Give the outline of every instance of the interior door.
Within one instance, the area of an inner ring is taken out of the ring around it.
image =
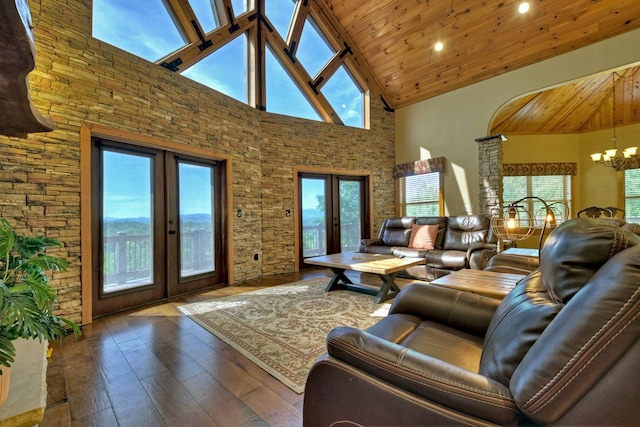
[[[225,277],[225,255],[222,243],[222,166],[213,161],[182,156],[166,151],[103,140],[94,138],[93,166],[99,178],[94,180],[92,198],[94,207],[92,224],[93,248],[93,315],[101,315],[149,303],[223,282]]]
[[[358,252],[359,243],[368,225],[367,177],[324,174],[301,173],[298,178],[299,191],[300,245],[301,266],[304,266],[304,258],[343,252]]]

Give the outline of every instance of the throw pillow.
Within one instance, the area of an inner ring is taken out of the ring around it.
[[[415,223],[412,227],[409,244],[409,248],[418,249],[422,249],[429,250],[434,249],[436,238],[439,227],[438,225],[416,225]]]

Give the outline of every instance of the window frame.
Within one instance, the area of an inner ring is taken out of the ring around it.
[[[540,179],[546,177],[563,177],[563,193],[565,196],[562,200],[556,199],[542,199],[552,208],[554,203],[561,203],[565,204],[568,210],[565,220],[570,219],[573,211],[574,197],[574,189],[575,181],[571,174],[551,174],[547,175],[513,175],[503,176],[502,181],[503,190],[502,193],[502,205],[506,206],[519,200],[526,197],[533,197],[523,201],[521,203],[527,206],[528,212],[533,212],[534,217],[536,217],[535,225],[535,229],[539,231],[543,228],[542,224],[544,223],[544,219],[538,220],[537,215],[538,211],[533,210],[536,203],[535,197],[540,197],[533,194],[534,190],[533,182],[534,178]],[[526,180],[526,194],[513,200],[504,198],[505,190],[507,187],[505,180],[512,178],[522,178],[523,176]],[[557,224],[563,223],[562,218],[557,218]]]
[[[444,185],[443,172],[439,171],[435,171],[422,174],[417,174],[404,176],[397,178],[398,209],[398,214],[402,216],[417,216],[415,215],[407,215],[407,206],[427,203],[429,205],[433,205],[437,203],[438,209],[438,215],[418,215],[421,216],[443,216],[444,210]],[[417,203],[407,203],[407,178],[419,177],[421,176],[437,177],[437,188],[438,200],[427,200]]]
[[[625,211],[625,220],[629,222],[636,223],[640,223],[640,211],[638,216],[629,216],[632,214],[633,210],[629,208],[629,200],[638,200],[638,203],[640,203],[640,190],[637,195],[635,194],[629,195],[627,189],[632,186],[627,185],[630,178],[626,174],[629,173],[638,174],[640,179],[640,168],[636,168],[632,169],[627,169],[623,171],[623,175],[621,180],[622,190],[620,193],[623,198],[623,204]]]

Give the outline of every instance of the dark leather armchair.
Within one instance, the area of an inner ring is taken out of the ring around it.
[[[400,425],[520,425],[543,424],[568,425],[636,425],[640,416],[640,406],[637,402],[640,384],[640,238],[621,227],[602,221],[580,218],[563,223],[549,235],[541,252],[539,268],[524,279],[501,301],[469,293],[419,284],[410,285],[397,296],[388,315],[366,331],[347,327],[335,328],[327,337],[327,353],[314,364],[307,379],[304,400],[303,418],[305,426]]]

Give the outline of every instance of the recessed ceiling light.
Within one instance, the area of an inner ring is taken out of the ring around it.
[[[442,51],[444,46],[442,42],[437,42],[436,44],[435,42],[434,49],[437,51]]]
[[[529,3],[527,2],[523,2],[519,5],[518,10],[521,14],[523,14],[529,11],[530,7]]]

